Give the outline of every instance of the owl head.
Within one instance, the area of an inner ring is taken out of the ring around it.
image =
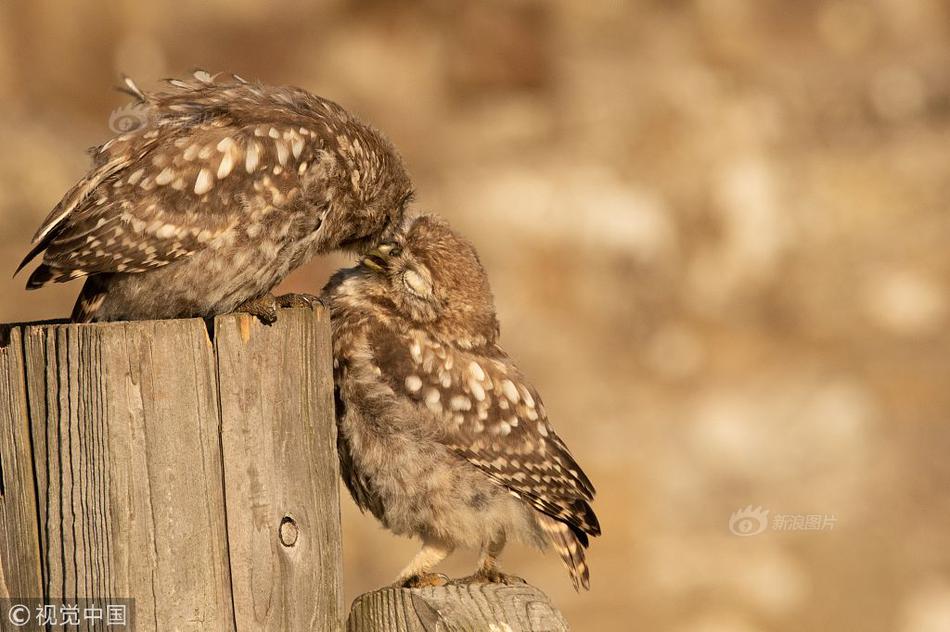
[[[472,244],[453,230],[445,220],[436,215],[409,216],[391,241],[382,245],[364,255],[359,266],[373,283],[377,285],[400,316],[459,346],[471,348],[494,342],[498,335],[499,328],[487,275]]]
[[[405,212],[413,196],[411,180],[401,159],[392,144],[377,131],[350,118],[345,118],[333,129],[339,133],[329,142],[335,150],[334,155],[327,159],[326,172],[317,172],[309,182],[311,197],[325,196],[328,220],[322,229],[320,251],[339,249],[361,254],[385,241],[391,241],[394,234],[402,224]]]

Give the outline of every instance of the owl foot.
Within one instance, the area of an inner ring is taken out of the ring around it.
[[[467,577],[460,578],[452,581],[453,584],[486,584],[493,583],[511,585],[521,583],[527,583],[524,579],[510,574],[503,573],[496,568],[492,567],[488,568],[481,568],[472,575]]]
[[[446,575],[438,573],[423,573],[409,577],[404,580],[397,581],[396,586],[403,588],[409,588],[436,587],[443,586],[449,583],[449,579]]]
[[[291,293],[276,297],[276,303],[279,308],[304,308],[315,309],[319,306],[323,306],[322,300],[317,296],[304,293]]]
[[[266,295],[246,301],[238,307],[235,311],[249,314],[257,317],[263,324],[270,325],[277,321],[278,300],[271,294]]]

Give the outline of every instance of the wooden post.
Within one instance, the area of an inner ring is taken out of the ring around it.
[[[446,586],[431,588],[407,589],[388,587],[359,596],[352,605],[347,624],[347,632],[448,632],[461,631],[510,632],[567,632],[569,628],[564,618],[551,604],[546,595],[529,584],[451,584]]]
[[[338,481],[328,321],[323,310],[286,310],[270,328],[243,314],[216,318],[213,341],[201,319],[85,325],[32,325],[9,328],[0,358],[0,597],[135,599],[136,630],[335,630],[342,616]]]

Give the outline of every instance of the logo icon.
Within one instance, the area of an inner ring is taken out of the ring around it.
[[[768,520],[769,510],[762,507],[754,507],[750,505],[732,513],[729,522],[729,530],[734,534],[738,536],[745,537],[757,535],[765,531],[768,525]]]
[[[130,104],[130,105],[119,107],[112,111],[109,118],[109,127],[112,132],[121,134],[134,131],[143,127],[148,123],[149,117],[147,107],[141,104]]]
[[[29,623],[31,616],[31,612],[28,606],[21,604],[16,604],[11,607],[8,612],[8,619],[15,627],[22,627]]]

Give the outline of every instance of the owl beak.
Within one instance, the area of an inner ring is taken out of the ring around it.
[[[385,271],[389,265],[389,260],[391,256],[397,256],[402,251],[394,244],[388,243],[384,243],[366,253],[362,259],[361,264],[371,269],[378,271]]]

